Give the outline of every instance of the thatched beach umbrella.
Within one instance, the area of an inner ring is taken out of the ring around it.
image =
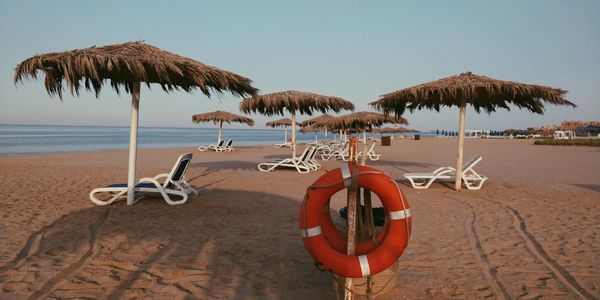
[[[352,103],[339,97],[327,96],[311,93],[295,91],[286,91],[256,96],[243,100],[240,104],[240,110],[246,113],[257,112],[268,116],[275,115],[283,115],[285,111],[291,113],[292,127],[292,156],[296,158],[296,134],[295,130],[296,118],[296,113],[311,115],[316,110],[324,113],[329,110],[336,112],[343,110],[353,110],[354,106]]]
[[[363,131],[363,141],[366,142],[366,131],[370,131],[374,127],[379,127],[385,124],[402,124],[407,125],[408,121],[402,117],[399,116],[395,117],[379,113],[362,111],[364,112],[357,112],[332,118],[327,121],[313,124],[313,126],[325,126],[332,129],[341,130],[345,131],[346,130]]]
[[[215,92],[220,93],[228,91],[237,96],[243,97],[256,94],[258,90],[251,85],[251,80],[233,73],[200,63],[192,59],[174,54],[142,42],[129,42],[127,43],[73,50],[71,51],[37,55],[25,60],[18,65],[15,71],[14,82],[22,81],[26,77],[37,78],[37,70],[45,73],[45,87],[50,96],[57,95],[62,99],[63,81],[72,94],[79,95],[80,89],[93,90],[98,98],[103,85],[108,84],[118,92],[122,89],[132,94],[129,155],[127,204],[133,204],[134,196],[137,145],[138,112],[140,96],[140,86],[143,81],[149,88],[151,83],[159,83],[165,92],[181,89],[188,92],[198,89],[208,96]]]
[[[373,129],[374,132],[383,133],[413,133],[420,132],[420,131],[413,129],[406,128],[402,127],[385,127],[383,128],[379,128]]]
[[[284,118],[273,121],[268,122],[264,125],[274,128],[277,127],[284,127],[284,144],[288,143],[287,142],[287,127],[293,126],[292,125],[292,120],[288,118]],[[295,130],[295,128],[291,129],[294,130]]]
[[[218,123],[218,139],[217,143],[220,143],[222,138],[222,127],[224,122],[229,123],[229,124],[233,122],[238,123],[244,123],[250,126],[254,126],[254,121],[250,118],[243,116],[224,111],[217,111],[213,112],[199,114],[192,116],[193,123],[208,122],[213,122],[216,126]]]
[[[403,114],[407,109],[411,111],[424,108],[439,110],[443,106],[456,106],[460,108],[458,148],[457,154],[455,190],[461,190],[461,180],[464,137],[464,123],[467,104],[471,105],[478,114],[482,109],[489,114],[499,108],[509,109],[509,104],[513,104],[519,108],[525,108],[534,113],[543,114],[544,110],[544,102],[559,105],[568,105],[576,108],[575,103],[570,102],[563,97],[567,91],[551,87],[498,80],[483,76],[477,75],[468,72],[426,83],[383,95],[378,100],[371,103],[373,107],[387,113]]]
[[[301,126],[304,128],[308,126],[309,126],[313,129],[310,130],[317,130],[316,132],[320,131],[319,128],[323,129],[325,133],[325,138],[327,138],[327,135],[329,128],[323,125],[322,126],[318,128],[314,125],[320,124],[324,124],[327,121],[335,117],[328,114],[324,114],[320,116],[319,116],[306,120],[301,123]]]

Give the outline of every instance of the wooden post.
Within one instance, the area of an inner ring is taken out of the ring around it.
[[[136,166],[137,146],[138,124],[139,108],[140,92],[140,82],[134,82],[132,85],[132,99],[131,108],[130,129],[129,152],[128,174],[127,195],[127,204],[131,206],[134,202],[134,193],[136,182]]]
[[[459,126],[457,152],[456,173],[455,178],[456,176],[455,183],[455,191],[461,191],[462,171],[463,156],[464,140],[465,121],[466,109],[466,101],[462,100],[460,108]]]
[[[295,111],[291,113],[292,125],[291,131],[292,130],[291,134],[292,142],[292,158],[296,158],[296,116]]]
[[[222,129],[223,121],[221,120],[219,125],[218,138],[217,144],[221,142],[222,138]]]
[[[347,209],[348,207],[347,216],[347,249],[346,254],[350,256],[355,256],[356,236],[356,210],[358,187],[358,176],[356,166],[354,162],[356,151],[356,138],[351,138],[349,146],[350,157],[349,162],[349,167],[352,173],[351,185],[347,190]],[[349,300],[353,299],[353,278],[345,278],[344,300]]]

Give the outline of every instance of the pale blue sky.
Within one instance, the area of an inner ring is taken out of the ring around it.
[[[561,122],[566,119],[600,120],[600,1],[313,1],[40,1],[0,1],[0,123],[51,124],[129,125],[130,96],[126,94],[119,96],[109,88],[105,88],[97,100],[93,93],[83,92],[78,100],[68,94],[62,101],[49,98],[43,87],[43,80],[29,80],[15,87],[12,82],[14,67],[21,61],[36,54],[143,39],[153,45],[253,79],[256,87],[265,93],[294,89],[344,97],[354,102],[359,110],[369,110],[368,103],[382,94],[466,71],[501,79],[554,86],[570,90],[566,97],[579,105],[576,109],[548,106],[546,115],[540,116],[516,109],[486,115],[468,111],[466,127],[485,129],[521,128]],[[151,91],[142,87],[140,114],[140,126],[194,127],[191,114],[218,110],[238,112],[239,100],[228,94],[210,99],[199,93],[175,92],[168,94],[155,85]],[[424,130],[439,128],[456,128],[458,120],[457,110],[447,109],[440,113],[425,111],[405,114],[412,127]],[[251,115],[257,122],[256,128],[262,128],[267,117]]]

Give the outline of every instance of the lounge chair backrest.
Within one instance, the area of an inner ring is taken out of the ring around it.
[[[217,143],[217,147],[219,147],[223,146],[224,140],[220,140],[218,144]]]
[[[470,160],[463,164],[463,169],[462,173],[464,174],[473,168],[476,164],[482,160],[482,157],[480,156],[474,156],[474,157],[470,159]]]
[[[191,162],[193,154],[189,153],[185,153],[187,154],[182,154],[178,159],[170,173],[168,179],[168,181],[173,182],[178,182],[182,180],[186,171]]]
[[[367,154],[372,153],[374,153],[374,149],[376,144],[375,141],[369,148],[367,152]]]
[[[312,151],[314,147],[307,147],[302,154],[299,159],[301,161],[306,161],[309,156],[310,152]]]
[[[307,156],[306,160],[314,160],[314,158],[317,152],[317,148],[318,147],[314,146],[310,148],[312,149],[311,150],[310,152]]]
[[[229,139],[225,147],[231,147],[233,143],[233,139]]]

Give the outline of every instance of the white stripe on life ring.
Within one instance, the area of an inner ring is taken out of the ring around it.
[[[340,168],[342,174],[342,178],[344,182],[344,185],[347,189],[351,184],[351,175],[352,177],[350,170],[348,166],[348,164],[343,164]]]
[[[302,230],[301,233],[303,238],[307,238],[319,235],[322,233],[321,226],[317,226],[315,227],[314,227]]]
[[[362,276],[366,276],[370,275],[370,268],[368,260],[366,255],[360,255],[358,257],[360,265]]]
[[[390,219],[393,220],[398,220],[407,218],[411,216],[410,208],[405,210],[393,211],[392,210],[389,214]]]

